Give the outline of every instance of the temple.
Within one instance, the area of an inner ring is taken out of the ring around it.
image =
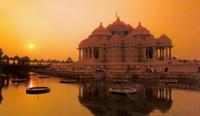
[[[90,34],[88,38],[84,39],[79,45],[78,50],[79,48],[79,62],[90,63],[98,62],[101,63],[121,63],[142,62],[163,61],[170,61],[172,58],[172,49],[173,47],[172,42],[167,35],[164,34],[157,38],[152,35],[150,31],[146,28],[139,22],[138,26],[134,28],[134,27],[121,21],[119,17],[117,17],[115,22],[114,22],[106,27],[106,28],[100,23],[99,27],[98,27]]]
[[[178,78],[181,74],[181,77],[187,77],[195,78],[200,76],[200,62],[196,60],[185,60],[177,59],[172,53],[172,48],[174,47],[171,40],[167,35],[163,34],[159,37],[155,37],[149,30],[140,23],[135,27],[132,26],[121,21],[119,17],[116,17],[116,20],[111,24],[106,27],[104,27],[102,23],[95,29],[92,32],[87,38],[81,41],[78,47],[79,53],[79,60],[75,62],[71,63],[57,63],[51,64],[50,70],[66,73],[74,73],[78,74],[80,79],[89,78],[98,78],[96,79],[105,78],[167,78]]]

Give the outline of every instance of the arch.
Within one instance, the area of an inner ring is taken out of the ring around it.
[[[168,67],[165,67],[164,72],[168,72],[169,71]]]
[[[200,74],[200,67],[198,67],[198,71]]]
[[[98,47],[94,47],[94,57],[95,59],[99,59],[99,48]]]

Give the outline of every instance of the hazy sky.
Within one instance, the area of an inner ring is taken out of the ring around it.
[[[77,49],[79,42],[85,38],[98,26],[101,21],[105,27],[106,26],[115,21],[115,12],[117,11],[121,20],[136,27],[139,21],[146,27],[157,37],[164,33],[168,35],[172,40],[174,45],[173,54],[179,58],[195,58],[200,59],[200,0],[0,0],[0,46],[9,56],[13,56],[17,54],[21,56],[26,55],[30,56],[32,58],[38,58],[65,59],[70,56],[74,59],[78,59],[78,51]]]

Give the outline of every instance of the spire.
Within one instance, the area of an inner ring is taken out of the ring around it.
[[[118,21],[120,21],[120,17],[118,15],[117,20]]]
[[[115,16],[117,21],[120,21],[120,16],[119,18],[118,13],[117,11]]]
[[[102,22],[100,22],[100,27],[102,27]]]
[[[116,19],[118,19],[118,12],[116,12],[116,16],[115,14]]]
[[[139,26],[141,26],[141,21],[139,21]]]

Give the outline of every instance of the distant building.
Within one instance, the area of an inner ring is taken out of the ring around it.
[[[154,37],[151,33],[147,28],[143,27],[141,23],[140,22],[136,28],[133,28],[130,24],[126,24],[118,17],[115,22],[107,26],[106,29],[100,22],[100,26],[95,29],[88,38],[84,39],[79,45],[79,61],[82,62],[120,62],[120,63],[125,62],[133,62],[154,61],[170,61],[172,58],[172,46],[173,48],[172,42],[168,37],[168,36],[164,34],[162,35],[158,38]]]

